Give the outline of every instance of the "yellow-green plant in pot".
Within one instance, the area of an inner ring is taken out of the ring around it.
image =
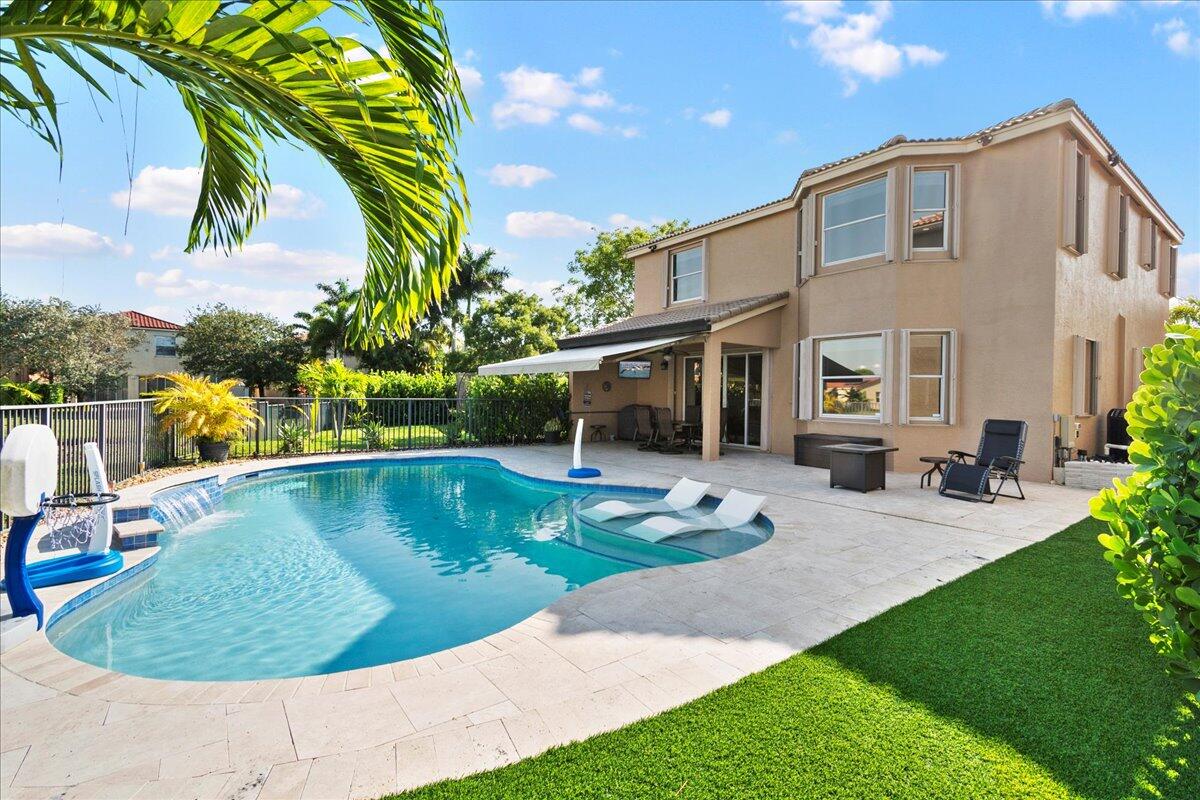
[[[159,415],[162,428],[167,431],[174,425],[183,436],[196,439],[202,461],[225,461],[228,457],[230,442],[242,437],[248,424],[260,419],[247,400],[232,394],[237,381],[233,379],[215,382],[203,377],[195,377],[182,373],[171,373],[163,376],[173,384],[170,388],[150,393],[156,400],[153,411]]]

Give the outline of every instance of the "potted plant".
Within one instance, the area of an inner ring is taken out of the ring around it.
[[[241,438],[248,424],[260,419],[245,398],[235,396],[232,391],[238,381],[232,379],[216,382],[203,377],[193,377],[183,373],[172,373],[164,376],[173,386],[149,394],[156,399],[153,411],[160,416],[160,424],[164,431],[174,426],[185,436],[196,440],[201,460],[220,462],[227,460],[231,441]]]
[[[552,418],[545,423],[543,427],[545,444],[558,444],[560,441],[560,436],[562,428],[560,421],[556,418]]]

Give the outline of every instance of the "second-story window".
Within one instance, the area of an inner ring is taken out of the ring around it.
[[[886,249],[887,177],[882,177],[825,195],[822,199],[821,217],[822,237],[822,266],[829,266],[884,254]]]
[[[155,356],[166,356],[171,357],[176,356],[177,352],[176,345],[176,338],[173,336],[157,335],[154,338]]]
[[[946,223],[947,219],[949,171],[942,169],[937,170],[918,170],[914,172],[911,195],[911,225],[912,247],[915,251],[946,250]]]
[[[697,246],[675,252],[670,255],[671,279],[670,295],[672,303],[699,299],[703,297],[704,245]]]

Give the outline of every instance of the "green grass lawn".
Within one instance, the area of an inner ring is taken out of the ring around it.
[[[413,424],[411,428],[406,425],[383,427],[383,449],[401,449],[409,447],[432,447],[446,444],[446,435],[443,426]],[[337,437],[333,429],[326,429],[312,436],[305,444],[305,452],[316,453],[335,452],[337,445]],[[361,429],[357,427],[347,427],[342,436],[341,451],[360,451],[366,449]],[[252,437],[232,442],[231,455],[237,458],[254,456],[256,452],[256,442]],[[281,441],[277,438],[265,438],[258,441],[258,453],[262,455],[273,455],[281,452]]]
[[[1200,799],[1200,706],[1166,675],[1147,642],[1145,625],[1116,594],[1114,580],[1095,539],[1100,524],[1088,520],[854,628],[817,647],[678,709],[490,773],[429,786],[405,797],[432,798],[838,797],[851,798],[1163,798]]]

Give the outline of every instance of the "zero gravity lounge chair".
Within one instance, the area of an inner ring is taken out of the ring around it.
[[[658,542],[669,537],[704,531],[732,529],[748,524],[756,517],[766,501],[765,497],[748,494],[732,488],[713,513],[688,519],[665,516],[657,516],[624,529],[626,534],[651,542]]]
[[[949,454],[950,460],[946,465],[939,489],[939,494],[957,499],[994,503],[998,496],[1025,499],[1019,480],[1019,471],[1028,427],[1024,421],[988,419],[984,421],[979,447],[975,454],[952,450]],[[1017,486],[1018,495],[1002,494],[1001,489],[1009,479]],[[993,491],[990,485],[993,479],[1000,481]]]
[[[637,503],[631,503],[620,500],[610,500],[599,503],[595,506],[579,510],[580,515],[595,522],[602,522],[616,518],[637,516],[647,514],[676,512],[695,507],[704,496],[711,484],[698,482],[682,477],[665,497],[659,500]]]

